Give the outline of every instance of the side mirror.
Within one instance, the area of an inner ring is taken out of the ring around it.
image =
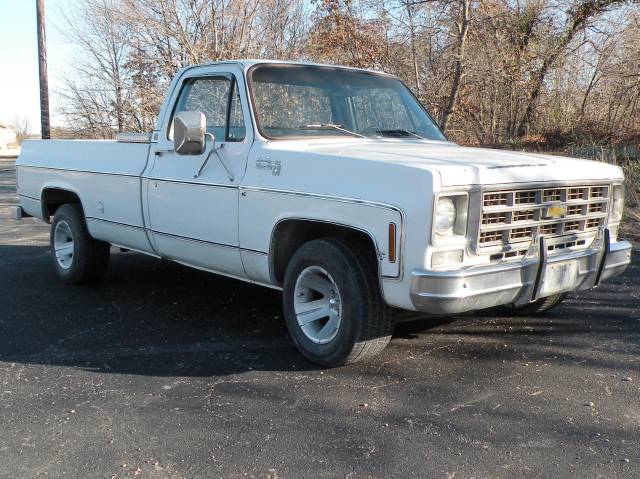
[[[174,118],[173,132],[174,138],[174,148],[175,152],[181,155],[198,155],[203,153],[205,149],[206,122],[206,118],[204,114],[198,111],[183,111],[176,114]]]

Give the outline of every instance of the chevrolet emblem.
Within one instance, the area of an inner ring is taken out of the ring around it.
[[[547,208],[545,216],[545,219],[550,219],[563,218],[566,214],[566,207],[562,205],[554,205]]]

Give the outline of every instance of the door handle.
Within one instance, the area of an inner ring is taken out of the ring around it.
[[[167,149],[165,150],[156,150],[154,153],[154,155],[159,156],[169,153],[173,153],[175,151],[172,149]]]

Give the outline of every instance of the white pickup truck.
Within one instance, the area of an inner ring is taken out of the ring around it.
[[[503,305],[516,314],[541,312],[557,305],[568,291],[588,289],[623,271],[630,262],[631,244],[617,239],[624,201],[623,174],[619,167],[597,162],[507,151],[461,147],[449,141],[404,83],[384,73],[334,66],[263,61],[228,61],[185,68],[175,75],[153,133],[119,135],[115,141],[25,141],[16,166],[21,213],[51,222],[51,245],[54,266],[64,283],[94,282],[105,273],[112,245],[282,290],[285,322],[297,347],[311,362],[332,367],[367,358],[384,349],[392,334],[394,308],[442,316]]]

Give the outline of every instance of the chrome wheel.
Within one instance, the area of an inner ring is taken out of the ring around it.
[[[298,325],[309,340],[319,344],[325,344],[331,341],[336,337],[342,318],[342,307],[340,294],[336,283],[326,270],[318,266],[309,266],[303,270],[297,278],[295,286],[294,309]]]
[[[62,220],[56,224],[54,232],[54,253],[59,266],[64,269],[69,269],[73,263],[74,249],[74,241],[70,226],[67,222]]]

